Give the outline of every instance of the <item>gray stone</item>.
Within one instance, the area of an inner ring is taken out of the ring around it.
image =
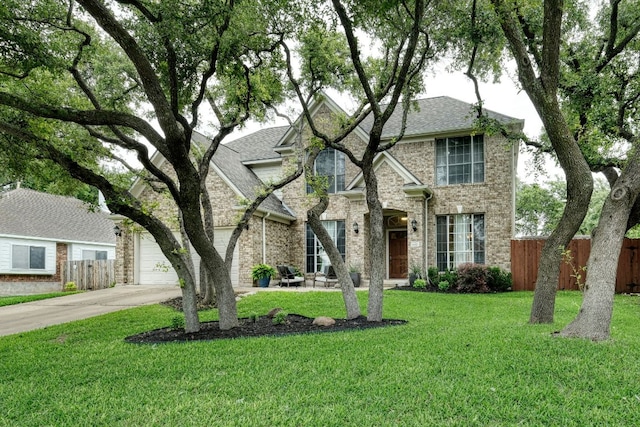
[[[328,327],[328,326],[332,326],[336,323],[335,319],[329,317],[321,316],[316,318],[315,318],[313,322],[313,325],[323,326]]]

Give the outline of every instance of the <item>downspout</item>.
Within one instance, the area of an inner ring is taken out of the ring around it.
[[[426,276],[429,267],[428,252],[429,245],[428,236],[428,226],[429,222],[428,215],[428,203],[431,199],[434,193],[428,193],[428,195],[425,199],[424,208],[424,222],[423,226],[424,240],[424,272]]]
[[[515,238],[516,232],[516,209],[517,187],[518,180],[517,175],[517,168],[519,152],[519,144],[512,143],[512,150],[514,151],[512,159],[512,168],[511,172],[512,178],[512,198],[511,221],[511,239]]]
[[[262,263],[266,264],[266,219],[270,216],[270,212],[267,212],[265,216],[262,219]]]

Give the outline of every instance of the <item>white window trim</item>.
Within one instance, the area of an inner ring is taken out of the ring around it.
[[[440,138],[435,138],[434,142],[435,162],[435,175],[436,185],[441,186],[480,184],[486,182],[486,147],[484,134],[480,134],[478,135],[463,135]],[[456,138],[465,137],[467,136],[471,138],[470,150],[471,150],[470,156],[471,160],[470,162],[471,170],[470,174],[471,178],[470,182],[462,183],[457,183],[451,184],[450,179],[449,170],[450,166],[448,152],[449,154],[449,139]],[[475,152],[475,143],[477,137],[482,137],[483,171],[483,180],[476,182],[474,179],[474,166],[476,162],[474,162]],[[445,147],[447,155],[446,156],[446,173],[445,171],[446,179],[446,183],[437,183],[438,177],[438,141],[441,141],[444,140],[446,145]]]

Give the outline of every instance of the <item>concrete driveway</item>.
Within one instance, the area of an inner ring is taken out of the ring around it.
[[[182,295],[179,287],[156,286],[126,285],[116,287],[15,305],[0,307],[0,336],[4,336],[42,328],[139,306],[157,303]]]

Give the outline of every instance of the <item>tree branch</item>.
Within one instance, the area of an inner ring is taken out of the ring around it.
[[[132,36],[122,26],[103,2],[96,0],[77,0],[80,5],[90,14],[101,28],[120,46],[131,61],[141,78],[145,93],[155,112],[160,126],[168,140],[180,140],[183,136],[183,132],[178,126],[175,118],[165,96],[160,82],[153,67],[143,51]],[[174,149],[172,144],[169,148]]]

